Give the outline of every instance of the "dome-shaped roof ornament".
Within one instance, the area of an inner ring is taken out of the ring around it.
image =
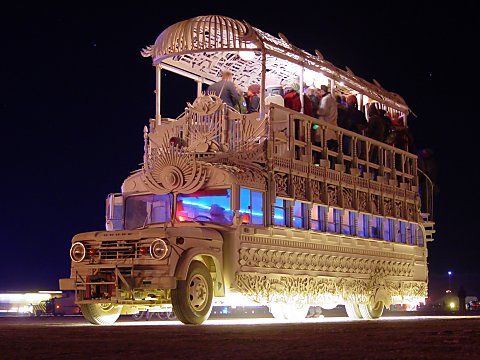
[[[167,57],[182,54],[209,51],[218,51],[253,50],[261,48],[262,42],[258,35],[248,23],[223,16],[213,15],[200,16],[185,20],[172,25],[163,31],[157,38],[154,45],[149,46],[142,50],[142,56],[153,56],[154,62]]]

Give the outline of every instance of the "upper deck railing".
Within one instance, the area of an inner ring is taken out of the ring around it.
[[[156,144],[166,144],[170,141],[179,146],[202,157],[212,154],[241,152],[253,148],[264,140],[270,140],[272,151],[265,157],[274,163],[294,162],[301,167],[312,165],[319,166],[408,190],[416,191],[418,186],[417,167],[417,156],[408,152],[362,135],[330,124],[323,121],[274,104],[270,105],[266,120],[258,120],[258,114],[241,114],[223,104],[219,104],[213,111],[199,111],[198,104],[188,106],[184,113],[176,119],[163,119],[161,125],[157,125],[155,119],[151,122],[149,138]]]
[[[417,174],[417,156],[406,151],[389,145],[360,134],[332,125],[323,121],[277,105],[272,105],[269,112],[270,138],[273,142],[272,154],[276,161],[284,162],[290,160],[300,164],[312,164],[378,181],[410,190],[415,190],[418,185]]]

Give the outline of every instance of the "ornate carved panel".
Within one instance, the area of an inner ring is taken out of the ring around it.
[[[370,194],[370,199],[371,213],[378,215],[380,214],[380,198],[379,196],[374,194]]]
[[[368,194],[365,192],[361,191],[357,191],[358,210],[360,211],[367,212],[369,211],[368,206]]]
[[[360,274],[371,274],[377,271],[386,276],[409,277],[413,276],[413,263],[409,261],[392,260],[365,258],[353,255],[329,255],[314,253],[309,253],[298,251],[289,251],[255,248],[240,248],[239,265],[251,268],[304,270],[330,272]]]
[[[303,200],[307,200],[307,180],[305,177],[297,176],[293,175],[292,178],[293,183],[294,195],[295,199]]]
[[[290,196],[289,192],[289,188],[288,179],[289,178],[288,174],[278,172],[274,174],[275,188],[277,197],[278,196],[286,196],[286,197]]]
[[[383,200],[383,205],[384,215],[389,216],[394,216],[393,201],[393,199],[384,197]]]
[[[338,186],[330,184],[327,184],[327,191],[328,201],[328,205],[336,206],[340,206],[339,202],[338,187]]]
[[[342,199],[343,207],[346,208],[350,209],[354,209],[354,190],[349,188],[342,187]]]
[[[325,201],[323,191],[324,187],[324,183],[321,182],[316,180],[310,180],[310,184],[311,196],[313,202],[318,203],[324,203]]]
[[[407,219],[411,221],[416,221],[415,212],[415,204],[409,203],[407,203],[406,206],[407,215]]]
[[[395,212],[394,216],[397,217],[403,217],[403,201],[401,200],[395,200],[394,212]]]
[[[388,304],[393,302],[400,303],[410,300],[423,300],[427,295],[426,283],[417,281],[388,281],[379,273],[374,274],[368,279],[337,278],[323,277],[285,275],[275,274],[261,274],[249,272],[237,272],[236,277],[236,285],[244,295],[262,304],[278,302],[314,304],[321,304],[325,302],[340,302],[349,301],[361,303],[366,303],[375,299],[377,294],[382,293],[382,300]]]

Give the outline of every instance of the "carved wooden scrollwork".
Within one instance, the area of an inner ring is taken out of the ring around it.
[[[383,201],[384,210],[384,214],[387,216],[394,216],[393,201],[393,199],[388,198],[384,198]]]
[[[350,209],[353,209],[354,207],[353,196],[353,189],[343,187],[342,190],[342,195],[343,207]]]
[[[176,147],[163,145],[163,146],[153,149],[147,158],[142,170],[143,172],[143,179],[146,185],[152,189],[152,192],[160,194],[175,192],[188,193],[193,193],[202,187],[207,177],[207,170],[205,166],[202,162],[196,160],[194,155]]]
[[[296,199],[303,200],[307,200],[307,179],[303,177],[293,175],[293,180],[294,196]]]
[[[337,206],[339,205],[338,188],[337,186],[332,184],[328,184],[327,186],[328,204],[328,205]]]
[[[274,178],[276,190],[276,195],[279,196],[289,196],[288,178],[288,174],[278,172],[274,174]]]
[[[244,295],[262,304],[267,304],[277,302],[314,304],[331,303],[343,303],[347,301],[362,303],[368,303],[376,296],[381,296],[383,301],[401,303],[405,301],[417,301],[424,300],[427,295],[425,282],[413,281],[388,281],[379,273],[373,275],[367,279],[316,277],[305,275],[262,274],[250,272],[237,272],[235,279],[236,285]]]
[[[333,272],[363,274],[371,274],[376,271],[386,276],[392,276],[411,277],[413,274],[413,262],[392,260],[363,258],[356,256],[329,255],[308,253],[297,251],[267,250],[256,248],[241,248],[240,253],[239,262],[241,266],[269,269],[292,269]]]
[[[358,191],[357,190],[358,202],[358,209],[359,211],[368,212],[368,195],[366,192]]]

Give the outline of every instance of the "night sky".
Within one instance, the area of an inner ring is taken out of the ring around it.
[[[402,95],[418,118],[411,116],[409,120],[418,148],[432,148],[437,165],[436,233],[434,242],[429,244],[430,272],[440,285],[445,278],[447,270],[452,269],[457,279],[471,279],[467,287],[480,278],[478,221],[475,215],[480,204],[477,178],[478,162],[476,157],[478,116],[475,84],[478,39],[474,39],[475,12],[458,3],[441,5],[437,2],[407,4],[397,0],[394,5],[370,5],[365,1],[356,1],[362,8],[333,2],[294,2],[298,7],[267,6],[257,7],[258,2],[230,2],[234,7],[200,6],[196,9],[182,2],[173,8],[160,1],[125,7],[118,2],[103,8],[81,2],[77,7],[61,4],[3,6],[0,17],[1,38],[0,99],[1,142],[0,261],[0,290],[57,289],[59,277],[68,277],[70,260],[68,253],[71,237],[78,232],[104,229],[105,198],[109,192],[117,192],[129,172],[139,168],[143,153],[143,127],[154,114],[154,70],[150,60],[140,57],[141,48],[154,42],[159,33],[175,22],[199,15],[216,14],[242,19],[274,35],[282,31],[294,45],[311,52],[318,48],[327,59],[339,67],[347,66],[367,80],[377,79],[383,87]],[[175,117],[195,95],[195,82],[166,73],[163,79],[163,115]]]

